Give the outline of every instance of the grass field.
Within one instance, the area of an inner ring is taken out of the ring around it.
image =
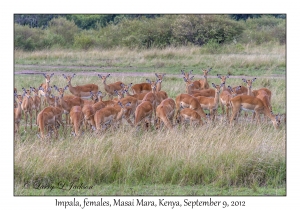
[[[250,117],[240,120],[238,125],[232,127],[219,115],[216,123],[208,123],[201,127],[177,127],[172,131],[152,129],[148,132],[138,131],[130,127],[125,120],[119,130],[111,130],[100,136],[87,132],[77,140],[70,136],[70,128],[59,132],[59,140],[43,141],[36,137],[38,127],[34,126],[32,131],[23,132],[24,120],[21,124],[21,132],[14,136],[14,195],[286,195],[286,127],[283,123],[278,131],[274,129],[270,121],[261,125],[249,122]],[[241,52],[237,50],[230,54],[228,49],[223,50],[224,54],[201,54],[201,49],[192,48],[140,51],[127,51],[120,49],[109,51],[91,51],[83,52],[49,51],[27,53],[15,51],[15,64],[23,67],[15,67],[15,73],[24,69],[24,65],[32,65],[28,69],[38,72],[46,72],[47,68],[51,68],[51,72],[60,71],[76,73],[90,70],[83,68],[78,71],[77,66],[98,66],[97,72],[150,72],[167,73],[161,87],[173,99],[186,88],[183,79],[173,75],[180,75],[180,69],[193,70],[199,79],[202,69],[212,65],[213,69],[208,79],[209,83],[220,84],[216,74],[230,74],[234,76],[243,75],[257,77],[253,89],[267,86],[272,92],[272,104],[274,113],[286,113],[285,47],[276,46],[272,48],[270,46],[260,47],[245,46]],[[21,88],[38,87],[44,80],[42,75],[14,75],[14,85],[20,92]],[[73,85],[92,83],[98,84],[101,91],[105,91],[97,76],[79,75],[72,80]],[[146,78],[141,76],[119,77],[112,74],[108,82],[122,81],[127,84],[144,82]],[[85,186],[93,186],[93,189],[59,190],[61,182],[70,187],[73,183]],[[63,88],[67,83],[60,74],[55,74],[51,83]],[[230,86],[242,85],[242,76],[229,78],[225,84]],[[38,184],[46,189],[35,189]],[[55,71],[51,66],[60,66]],[[52,185],[53,191],[46,188]],[[281,76],[273,79],[274,75]]]

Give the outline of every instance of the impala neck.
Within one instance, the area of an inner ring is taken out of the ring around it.
[[[214,99],[215,103],[219,103],[219,99],[220,91],[215,90],[215,98]]]

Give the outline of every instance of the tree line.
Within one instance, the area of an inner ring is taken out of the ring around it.
[[[98,48],[126,47],[133,48],[153,48],[151,47],[163,48],[169,46],[196,45],[201,46],[206,44],[217,45],[235,42],[246,43],[250,41],[259,44],[272,41],[277,42],[281,44],[285,43],[285,28],[286,26],[284,14],[273,14],[269,15],[249,14],[208,15],[194,14],[167,15],[153,14],[61,14],[15,14],[14,19],[15,25],[14,29],[15,34],[14,39],[15,49],[30,50],[48,49],[57,47],[64,48],[77,48],[81,49]]]

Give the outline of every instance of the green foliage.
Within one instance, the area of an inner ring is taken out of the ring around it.
[[[22,26],[15,23],[15,49],[32,50],[54,48],[75,48],[79,49],[100,48],[105,48],[124,47],[132,49],[164,48],[172,46],[188,46],[192,45],[203,46],[208,53],[220,53],[220,48],[222,44],[239,43],[250,43],[261,44],[269,42],[285,44],[286,40],[286,24],[284,19],[276,18],[274,16],[262,15],[261,18],[249,19],[245,21],[238,21],[231,19],[229,15],[126,15],[66,15],[51,19],[47,28],[33,28],[29,25]],[[86,29],[83,33],[80,29]]]
[[[173,34],[175,38],[180,40],[182,44],[192,43],[193,44],[202,45],[207,43],[211,40],[215,40],[218,43],[222,43],[233,40],[243,32],[244,28],[240,23],[232,20],[226,15],[178,15],[172,29]]]
[[[61,36],[63,40],[63,43],[59,43],[63,46],[70,46],[72,45],[74,40],[74,36],[80,31],[74,22],[75,21],[69,21],[65,18],[59,17],[61,18],[52,19],[49,23],[49,25],[48,30],[52,33],[56,35]]]
[[[77,48],[86,50],[94,46],[95,45],[95,41],[93,37],[86,33],[81,33],[77,35],[75,35],[74,40],[74,47]]]
[[[118,15],[110,14],[105,15],[93,14],[94,15],[86,14],[76,14],[74,15],[67,15],[67,19],[74,22],[79,28],[88,30],[91,29],[95,29],[99,26],[101,27],[105,27],[109,22],[113,22],[115,17]]]

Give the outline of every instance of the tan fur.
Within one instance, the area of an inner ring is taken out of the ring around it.
[[[168,99],[165,99],[157,106],[156,111],[156,120],[157,120],[156,124],[156,128],[159,129],[162,121],[164,124],[168,129],[172,129],[173,128],[172,124],[175,111],[176,106],[174,100],[170,98],[166,98]]]

